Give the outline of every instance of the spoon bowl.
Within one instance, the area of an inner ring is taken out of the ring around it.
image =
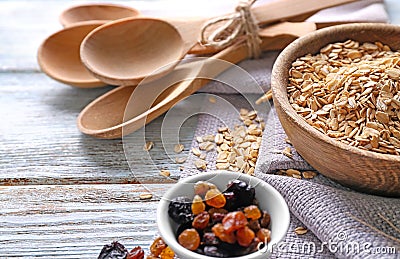
[[[42,71],[52,78],[63,83],[82,88],[89,88],[107,85],[101,81],[88,71],[81,61],[79,49],[82,41],[88,33],[104,23],[100,21],[93,21],[93,22],[82,24],[78,24],[61,30],[51,35],[46,39],[44,41],[39,48],[37,56],[39,65]]]
[[[128,18],[105,24],[90,32],[83,41],[81,47],[81,55],[82,61],[89,70],[98,78],[107,83],[117,85],[128,85],[137,84],[144,78],[159,69],[158,73],[153,75],[153,79],[157,79],[169,72],[186,53],[182,44],[182,39],[175,27],[166,22],[153,22],[157,19],[149,18]],[[165,64],[170,65],[159,67],[160,60]],[[170,47],[166,52],[166,46]]]
[[[82,22],[91,21],[103,21],[103,22],[115,20],[128,17],[134,17],[140,15],[139,11],[133,8],[127,6],[112,4],[83,4],[81,5],[77,5],[66,9],[60,14],[59,19],[60,23],[65,27],[68,27],[74,24]]]

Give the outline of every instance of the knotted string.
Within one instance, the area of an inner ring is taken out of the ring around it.
[[[223,48],[231,44],[240,36],[245,35],[249,53],[249,57],[254,58],[258,58],[261,53],[261,40],[258,35],[258,28],[257,23],[251,11],[251,7],[257,0],[240,0],[235,13],[221,17],[219,17],[209,20],[203,27],[201,33],[201,43],[206,46],[211,46],[219,48]],[[207,37],[206,36],[207,31],[212,25],[216,25],[223,22],[226,22],[220,26]]]

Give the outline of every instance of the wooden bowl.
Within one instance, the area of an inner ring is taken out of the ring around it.
[[[385,24],[377,24],[364,23],[356,24],[339,25],[319,30],[302,37],[292,43],[281,52],[274,65],[272,73],[271,83],[273,94],[273,99],[279,119],[287,135],[300,155],[312,166],[322,174],[345,186],[364,192],[387,196],[400,197],[400,156],[378,153],[364,150],[344,144],[329,137],[320,132],[307,123],[304,118],[297,114],[289,102],[287,95],[287,87],[290,67],[295,59],[309,53],[314,54],[318,53],[320,49],[330,43],[341,42],[351,39],[361,42],[372,42],[379,41],[389,46],[394,50],[400,50],[400,26]]]

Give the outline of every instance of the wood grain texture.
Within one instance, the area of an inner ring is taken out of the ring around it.
[[[109,184],[105,185],[55,185],[0,187],[0,204],[2,204],[0,215],[0,258],[15,257],[76,258],[96,258],[103,245],[115,240],[119,241],[129,248],[139,245],[146,249],[157,234],[156,217],[156,210],[159,198],[171,185],[152,185]],[[139,201],[139,194],[145,191],[149,188],[153,193],[153,198],[148,201]]]
[[[136,152],[130,152],[131,161],[136,160],[136,168],[131,172],[125,157],[122,139],[112,140],[98,140],[80,133],[76,125],[76,118],[81,109],[94,98],[113,88],[91,89],[78,89],[58,83],[39,73],[0,73],[0,80],[2,84],[0,91],[0,116],[2,120],[0,127],[1,132],[0,137],[0,185],[31,184],[62,184],[85,183],[118,183],[147,182],[165,182],[164,178],[158,175],[160,168],[166,168],[178,172],[178,166],[166,155],[161,142],[161,131],[162,117],[156,120],[146,128],[146,138],[156,144],[154,149],[150,151],[150,159],[144,159],[142,147],[138,144]],[[195,117],[183,125],[179,133],[181,143],[188,148],[191,143],[196,122]],[[164,132],[164,139],[169,139],[168,135],[175,136],[177,132],[173,130]],[[142,136],[132,136],[134,142],[140,143]]]

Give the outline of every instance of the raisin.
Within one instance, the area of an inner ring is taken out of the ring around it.
[[[208,225],[210,218],[210,216],[207,211],[203,211],[203,212],[197,215],[194,219],[192,223],[192,226],[197,229],[201,230],[205,229]]]
[[[167,247],[167,245],[161,237],[157,237],[153,242],[150,247],[150,251],[152,255],[156,256],[156,257],[160,255],[163,250]]]
[[[255,220],[259,219],[261,217],[261,213],[260,209],[256,206],[255,205],[251,205],[244,208],[244,210],[245,216],[250,219]]]
[[[214,223],[218,223],[222,222],[222,221],[226,214],[218,213],[214,213],[212,216],[212,222]]]
[[[98,259],[125,259],[128,253],[127,249],[121,244],[119,242],[115,241],[110,244],[104,245],[98,257]]]
[[[200,237],[197,231],[196,230],[192,228],[193,229],[187,229],[185,230],[179,235],[178,240],[179,244],[180,244],[187,249],[194,251],[195,250],[199,247],[200,243]]]
[[[206,246],[218,246],[220,242],[219,240],[214,233],[210,232],[207,232],[203,234],[202,240],[202,244]]]
[[[270,224],[270,220],[271,220],[269,213],[268,213],[265,211],[263,211],[263,214],[261,219],[260,220],[260,224],[262,228],[268,228]]]
[[[261,228],[260,224],[258,220],[250,220],[248,224],[248,227],[254,231],[255,232],[256,232]]]
[[[135,247],[127,254],[127,255],[126,259],[143,259],[144,257],[144,250],[139,246]]]
[[[242,228],[241,228],[236,231],[236,237],[238,244],[244,247],[248,247],[252,242],[255,236],[254,232],[248,227],[246,226]]]
[[[217,208],[221,208],[225,206],[226,202],[226,200],[223,194],[217,189],[211,189],[209,190],[208,190],[205,196],[206,202],[206,204],[212,207]]]
[[[223,218],[222,222],[224,230],[228,233],[232,233],[232,232],[241,228],[242,228],[248,224],[247,218],[246,218],[245,214],[241,211],[236,211],[234,212],[230,212]]]
[[[237,197],[234,192],[225,192],[222,194],[224,194],[226,201],[225,208],[230,211],[231,211],[237,208]]]
[[[225,251],[217,247],[213,246],[205,246],[203,250],[205,255],[220,258],[224,258],[228,257],[228,253]]]
[[[265,243],[269,243],[271,239],[271,232],[270,230],[265,228],[261,228],[257,233],[257,237],[263,242]]]
[[[177,223],[180,224],[188,222],[193,220],[193,216],[191,206],[191,201],[189,198],[185,197],[175,197],[170,203],[168,209],[168,213],[171,218]]]
[[[174,251],[169,247],[167,247],[161,252],[160,257],[162,259],[173,259],[175,255]]]
[[[222,241],[225,242],[232,244],[236,242],[236,238],[234,234],[234,232],[228,233],[225,231],[224,227],[221,223],[217,223],[212,227],[212,231],[215,235],[217,237]]]
[[[193,214],[196,215],[204,211],[206,207],[202,199],[199,195],[195,195],[192,202],[191,209]]]
[[[236,202],[236,206],[237,208],[246,206],[251,205],[255,197],[255,188],[252,187],[245,182],[240,180],[233,180],[228,184],[227,188],[226,193],[231,192],[235,193]]]

